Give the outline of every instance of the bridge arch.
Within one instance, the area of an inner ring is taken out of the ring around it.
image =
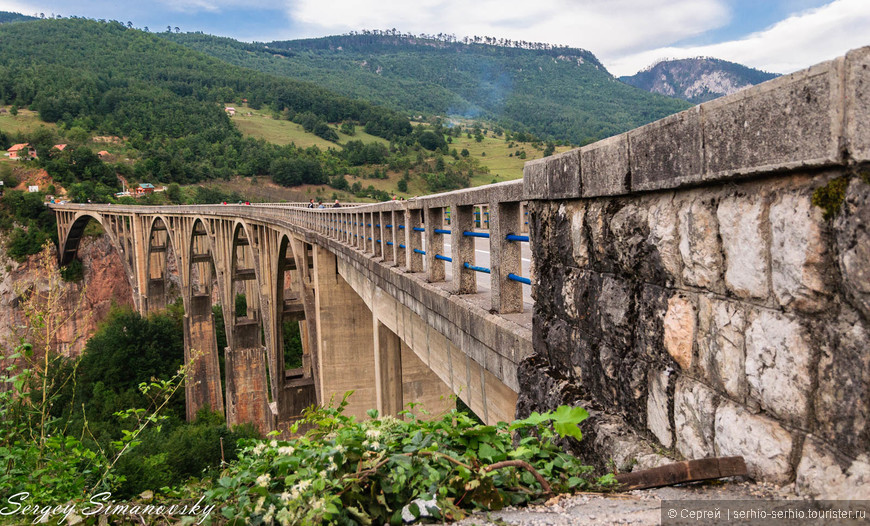
[[[179,261],[179,254],[170,230],[173,222],[162,215],[156,215],[151,217],[146,230],[145,279],[146,292],[144,309],[147,313],[165,308],[172,302],[172,285],[169,279],[171,273],[170,268],[170,259],[174,264],[175,273],[180,283],[182,266]],[[188,298],[183,298],[185,304]]]

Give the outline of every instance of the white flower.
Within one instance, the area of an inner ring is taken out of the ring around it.
[[[287,503],[294,498],[291,493],[285,491],[285,492],[280,495],[280,499],[283,503]]]
[[[258,456],[262,455],[262,454],[266,447],[264,443],[260,443],[253,449],[253,453]]]
[[[370,446],[372,450],[376,450],[380,448],[380,446],[379,442],[375,441],[371,443]]]
[[[270,443],[270,445],[272,448],[276,448],[278,446],[278,442],[276,440],[272,440]]]
[[[367,438],[371,439],[375,439],[379,438],[381,434],[380,430],[376,429],[369,429],[365,432]]]
[[[277,451],[279,455],[288,456],[293,454],[295,450],[292,446],[285,446],[277,449]]]
[[[346,451],[346,447],[341,444],[338,444],[336,447],[336,451],[339,453],[343,453]]]
[[[266,487],[268,486],[271,479],[271,474],[270,476],[269,472],[258,477],[256,480],[257,485],[262,487]]]
[[[275,506],[274,505],[270,505],[268,510],[266,514],[264,515],[263,520],[264,523],[272,523],[275,510]]]

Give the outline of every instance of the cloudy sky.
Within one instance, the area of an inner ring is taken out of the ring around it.
[[[137,27],[164,32],[168,26],[186,31],[199,31],[249,41],[267,41],[322,36],[364,29],[394,29],[415,33],[452,33],[459,37],[481,35],[568,45],[591,50],[614,75],[630,75],[660,59],[700,56],[713,56],[773,72],[786,73],[838,56],[853,48],[870,44],[870,0],[538,0],[531,2],[527,0],[156,0],[148,1],[104,0],[0,0],[0,10],[34,14],[41,13],[129,21]]]

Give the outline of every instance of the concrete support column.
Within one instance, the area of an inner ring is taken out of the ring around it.
[[[388,262],[387,253],[387,230],[385,222],[386,217],[389,217],[383,212],[378,212],[373,215],[376,222],[375,226],[376,256],[381,258],[384,262]]]
[[[451,228],[452,262],[453,270],[452,277],[455,290],[457,294],[473,294],[477,292],[476,279],[476,271],[464,267],[466,262],[473,266],[475,262],[475,237],[465,236],[464,231],[473,232],[475,224],[474,206],[461,206],[453,205],[452,210]]]
[[[434,233],[436,229],[442,229],[444,220],[444,208],[427,208],[425,209],[426,263],[428,271],[427,278],[429,282],[437,282],[444,281],[445,277],[445,266],[444,261],[435,258],[435,254],[443,254],[444,248],[443,235]]]
[[[196,413],[207,404],[212,410],[224,413],[224,408],[218,354],[210,295],[192,295],[189,304],[189,311],[184,318],[185,364],[192,364],[185,382],[186,414],[188,422],[194,420]]]
[[[350,397],[346,413],[364,419],[368,409],[377,407],[375,371],[374,332],[372,324],[372,312],[363,300],[338,273],[336,257],[327,249],[314,245],[314,271],[318,344],[319,375],[317,380],[320,385],[321,403],[326,405],[333,396],[339,402],[346,391],[355,390],[354,395]]]
[[[522,284],[507,278],[510,273],[521,275],[521,242],[507,240],[506,236],[510,234],[520,235],[521,230],[520,226],[521,218],[520,213],[521,207],[519,202],[491,203],[491,209],[496,212],[490,217],[490,251],[491,273],[492,309],[500,313],[514,313],[523,311]]]
[[[408,252],[408,266],[410,272],[423,272],[424,268],[424,255],[414,250],[423,250],[423,232],[414,229],[418,228],[422,228],[423,210],[419,209],[410,209],[408,212],[408,219],[406,231],[406,241]]]
[[[408,249],[406,222],[407,210],[395,210],[392,214],[394,253],[394,259],[397,265],[406,269],[409,267],[407,256]]]
[[[268,390],[266,360],[266,350],[260,343],[260,330],[258,321],[243,321],[235,324],[231,348],[226,348],[225,363],[227,398],[227,422],[228,426],[249,422],[255,425],[261,433],[266,434],[274,428],[274,417],[268,406]]]
[[[430,369],[405,342],[401,342],[401,355],[402,407],[407,408],[409,403],[421,404],[422,408],[429,412],[429,418],[437,418],[455,406],[450,396],[452,392],[451,388],[439,378],[437,374]]]
[[[403,398],[402,371],[402,344],[398,336],[374,317],[374,335],[375,379],[377,403],[377,409],[381,415],[396,415],[402,410]]]

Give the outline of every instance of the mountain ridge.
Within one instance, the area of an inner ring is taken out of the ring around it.
[[[682,99],[696,104],[736,92],[743,88],[775,78],[780,75],[752,68],[736,63],[712,57],[696,57],[687,59],[662,60],[651,65],[632,76],[623,76],[618,79],[629,85],[655,93]]]
[[[414,35],[367,32],[307,39],[258,43],[245,43],[201,33],[160,33],[163,37],[234,64],[265,72],[317,83],[342,95],[362,98],[414,116],[418,114],[485,118],[508,128],[533,133],[544,139],[560,140],[581,145],[626,131],[689,107],[679,101],[633,88],[617,81],[591,52],[583,49],[520,41],[502,41],[486,36],[465,40]]]

